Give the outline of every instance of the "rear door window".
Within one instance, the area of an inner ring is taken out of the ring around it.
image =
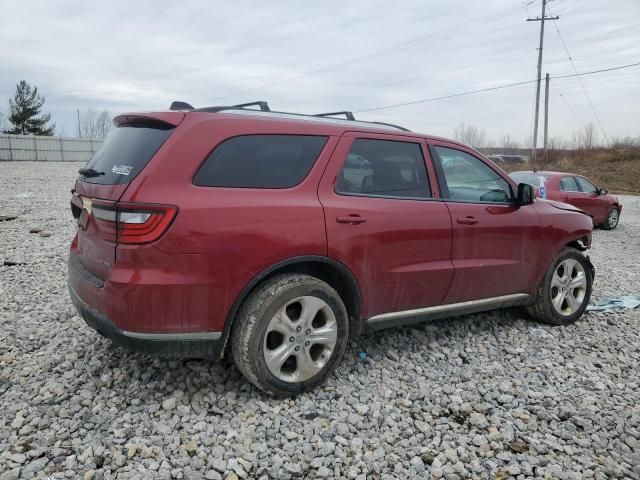
[[[576,192],[580,191],[579,190],[578,186],[573,176],[566,176],[568,177],[563,177],[560,181],[560,187],[561,191]]]
[[[289,188],[299,184],[308,174],[315,163],[326,143],[328,138],[324,136],[294,135],[265,135],[239,136],[225,140],[212,151],[194,177],[193,183],[198,186],[272,189]]]
[[[420,144],[407,142],[370,139],[355,139],[337,180],[335,190],[337,194],[350,195],[413,199],[427,198],[431,196],[424,159]]]
[[[94,172],[81,175],[82,181],[90,183],[112,185],[128,183],[136,177],[176,128],[159,124],[146,124],[127,124],[119,126],[108,135],[103,144],[87,163],[84,170],[90,170]]]

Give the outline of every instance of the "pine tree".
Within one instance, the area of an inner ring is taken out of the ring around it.
[[[9,120],[13,127],[3,133],[29,135],[52,136],[54,132],[55,124],[47,125],[51,118],[50,113],[39,115],[46,98],[39,96],[37,87],[31,87],[25,80],[21,80],[17,85],[14,99],[9,99],[10,111]]]

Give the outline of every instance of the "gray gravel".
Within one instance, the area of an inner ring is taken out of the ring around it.
[[[0,480],[20,478],[150,479],[339,478],[359,479],[424,478],[561,478],[623,478],[639,474],[640,390],[638,367],[640,356],[639,311],[589,315],[570,327],[553,328],[532,322],[519,310],[468,316],[461,319],[387,331],[351,342],[341,366],[324,387],[295,399],[275,400],[265,396],[246,382],[232,364],[160,359],[115,348],[84,325],[68,299],[65,280],[67,250],[74,231],[69,205],[70,191],[78,164],[0,163],[0,215],[19,217],[0,224]],[[640,292],[640,197],[621,197],[624,207],[618,231],[595,231],[592,255],[597,271],[594,298]]]

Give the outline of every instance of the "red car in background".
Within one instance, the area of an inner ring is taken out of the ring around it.
[[[548,171],[519,171],[509,174],[515,181],[521,183],[528,183],[534,187],[536,196],[540,197],[540,187],[544,185],[546,192],[545,198],[570,204],[587,212],[593,216],[593,224],[607,230],[611,230],[617,227],[622,209],[622,205],[617,197],[610,195],[606,189],[597,187],[585,177],[569,173]]]

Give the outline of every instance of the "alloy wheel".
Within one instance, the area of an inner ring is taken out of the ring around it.
[[[270,372],[279,379],[286,382],[301,382],[307,380],[317,374],[326,364],[330,359],[337,342],[338,326],[333,309],[323,300],[314,296],[301,296],[290,301],[280,307],[268,324],[264,337],[263,352],[265,362]]]
[[[615,208],[610,211],[607,221],[608,225],[608,227],[612,229],[616,227],[619,219],[619,214],[618,210]]]
[[[577,260],[569,258],[561,262],[555,269],[551,282],[551,287],[550,292],[552,304],[557,313],[563,316],[569,316],[575,314],[581,307],[585,299],[587,288],[587,278],[586,273],[582,265]]]

